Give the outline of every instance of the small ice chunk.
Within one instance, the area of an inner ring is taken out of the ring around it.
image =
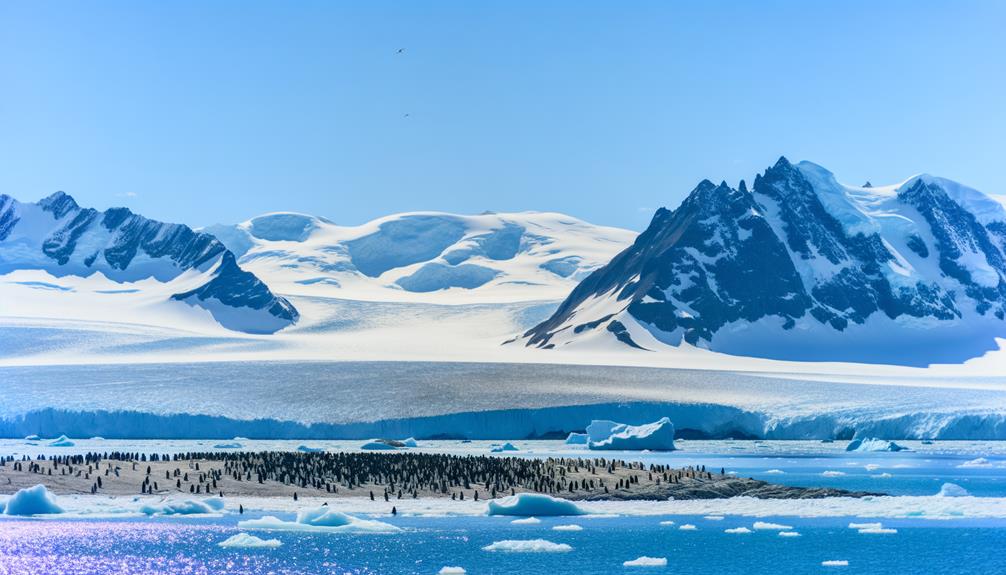
[[[696,531],[697,527],[695,525],[691,524],[684,524],[680,526],[679,525],[678,529],[684,531]]]
[[[848,528],[853,529],[878,529],[882,528],[882,523],[878,522],[857,523],[853,522],[854,523],[849,523]]]
[[[377,441],[371,441],[362,445],[360,449],[367,450],[396,450],[396,447],[385,442]]]
[[[328,532],[334,533],[345,532],[366,532],[383,533],[400,531],[399,527],[380,521],[362,519],[324,507],[300,511],[294,521],[284,521],[272,516],[265,516],[259,519],[240,521],[237,527],[245,529]]]
[[[884,528],[871,528],[859,529],[857,533],[864,534],[896,534],[898,530],[891,528]]]
[[[414,448],[418,447],[418,443],[416,439],[414,437],[410,437],[402,441],[403,446],[410,448]]]
[[[943,497],[965,497],[971,495],[965,488],[953,483],[944,483],[937,495]]]
[[[896,452],[908,449],[899,445],[894,442],[875,438],[858,438],[851,441],[846,447],[846,451],[873,452]]]
[[[725,529],[724,532],[730,534],[745,534],[752,533],[751,529],[741,526],[743,527],[731,528]]]
[[[835,567],[848,566],[848,560],[826,560],[821,563],[822,566],[829,567]]]
[[[519,451],[519,449],[510,442],[506,442],[505,444],[493,446],[490,451],[494,453],[506,452]]]
[[[297,451],[305,453],[312,453],[323,452],[325,448],[308,446],[303,444],[296,447]]]
[[[641,556],[636,559],[623,562],[623,567],[667,567],[667,559],[663,557],[658,558],[656,557]]]
[[[768,530],[785,531],[790,530],[794,527],[776,523],[757,521],[753,525],[754,530]]]
[[[957,466],[958,468],[981,467],[986,467],[991,466],[991,462],[986,458],[980,457],[968,461],[961,464]]]
[[[664,526],[671,526],[675,525],[675,521],[671,520],[663,520],[665,521],[660,521],[659,525]]]
[[[541,520],[535,517],[528,517],[524,518],[516,519],[511,521],[512,524],[529,524],[527,525],[536,524],[540,524]]]
[[[596,421],[588,427],[589,442],[588,447],[593,450],[633,450],[670,451],[675,450],[674,440],[675,428],[669,418],[665,417],[653,423],[636,426],[617,424],[606,438],[599,440],[594,439],[596,433],[590,430]]]
[[[572,547],[569,544],[557,543],[542,539],[535,539],[533,540],[507,540],[497,541],[482,548],[484,551],[495,552],[537,553],[563,553],[572,551]]]
[[[782,531],[777,534],[781,537],[799,537],[802,535],[798,532],[792,531]]]
[[[589,436],[590,435],[572,432],[566,437],[565,443],[569,445],[586,445],[589,440]]]
[[[76,444],[65,435],[61,435],[60,437],[48,443],[48,446],[53,447],[72,447]]]
[[[444,566],[438,571],[438,575],[466,575],[466,571],[463,567],[457,566]]]
[[[487,514],[491,516],[567,516],[586,515],[584,511],[571,501],[542,494],[522,493],[516,495],[489,501]]]
[[[708,515],[703,517],[705,520],[716,521],[720,521],[724,519],[724,516]]]
[[[238,442],[230,442],[226,443],[222,443],[212,446],[216,449],[239,449],[244,448],[242,444]]]
[[[23,438],[27,441],[37,441],[42,440],[40,436],[36,434],[31,434]]]
[[[178,501],[166,501],[160,504],[150,504],[141,506],[140,512],[149,515],[185,515],[208,514],[219,512],[224,508],[224,501],[220,498],[208,498],[203,500],[197,500],[189,499]]]
[[[14,493],[6,502],[2,510],[3,514],[11,516],[25,516],[55,514],[63,513],[63,509],[57,504],[55,498],[44,485],[39,484],[32,487],[21,489]]]
[[[844,472],[831,470],[825,470],[821,475],[825,477],[838,477],[846,475]]]
[[[563,531],[570,532],[581,531],[583,530],[582,526],[575,524],[564,524],[562,525],[556,525],[552,527],[552,530],[557,531]]]
[[[785,474],[785,472],[779,469],[771,469],[764,472],[767,474]]]
[[[282,542],[277,539],[263,539],[247,533],[242,532],[234,535],[218,544],[221,548],[276,548],[282,546]]]

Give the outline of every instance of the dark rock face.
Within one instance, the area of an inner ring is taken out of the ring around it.
[[[298,320],[298,312],[288,301],[273,294],[265,284],[252,274],[241,269],[232,254],[212,235],[195,231],[184,225],[162,223],[133,213],[125,208],[113,208],[103,212],[81,207],[67,194],[58,192],[33,205],[21,204],[8,196],[0,196],[0,256],[4,255],[4,242],[17,233],[32,235],[39,232],[27,228],[22,233],[18,227],[29,212],[43,225],[35,227],[45,232],[43,237],[19,237],[19,251],[11,249],[9,258],[0,257],[6,269],[43,269],[57,275],[89,275],[99,271],[116,281],[131,281],[153,276],[162,281],[169,281],[187,270],[206,272],[215,269],[206,283],[195,289],[175,296],[171,299],[204,302],[215,300],[230,308],[263,311],[274,318],[267,331],[273,331]],[[16,253],[22,253],[26,245],[38,245],[43,257],[31,257],[19,262]],[[139,268],[133,265],[141,257],[144,264]]]
[[[914,230],[891,232],[873,220],[859,227],[839,219],[849,217],[835,201],[851,203],[837,183],[822,182],[819,176],[783,159],[755,178],[753,188],[702,181],[676,210],[660,209],[635,243],[580,283],[549,319],[524,334],[528,345],[548,348],[598,329],[606,329],[627,345],[640,347],[624,324],[627,315],[664,343],[676,345],[682,342],[716,349],[718,331],[727,326],[770,320],[783,333],[800,323],[818,324],[840,333],[873,317],[892,319],[908,317],[940,322],[958,320],[970,313],[1001,320],[1006,312],[1006,262],[1002,246],[1006,241],[1006,221],[983,225],[935,180],[920,177],[902,187],[895,196],[871,196],[871,201],[896,202],[897,209],[915,210]],[[923,264],[913,268],[905,258],[939,262],[939,273],[926,275]],[[977,260],[985,281],[979,283],[972,274]],[[989,273],[998,274],[998,281],[989,281]],[[891,242],[905,246],[898,253]]]

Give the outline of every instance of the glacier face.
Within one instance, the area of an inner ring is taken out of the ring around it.
[[[515,213],[487,213],[471,216],[434,212],[417,212],[387,216],[359,226],[340,226],[322,218],[294,213],[268,213],[237,225],[217,225],[206,228],[238,256],[238,263],[285,294],[376,301],[435,303],[474,303],[560,300],[581,280],[631,243],[635,232],[594,225],[562,214],[533,212]]]
[[[114,208],[103,211],[81,207],[67,194],[58,192],[36,203],[22,203],[7,195],[0,195],[0,276],[35,269],[56,278],[100,276],[110,281],[101,292],[125,294],[146,291],[164,300],[176,300],[207,310],[225,328],[254,333],[272,333],[295,322],[299,313],[288,301],[273,294],[267,286],[253,274],[241,269],[230,251],[212,235],[195,231],[184,225],[158,222],[133,213],[125,208]],[[71,287],[32,280],[34,286],[50,285],[61,291],[73,291]],[[59,297],[52,297],[53,306],[59,307]]]
[[[778,359],[851,361],[924,365],[940,361],[959,362],[998,348],[994,337],[1006,335],[1006,209],[986,195],[945,179],[922,175],[892,187],[842,186],[829,171],[807,161],[794,165],[783,158],[756,178],[751,189],[702,181],[676,210],[660,209],[635,243],[580,283],[549,319],[525,333],[526,345],[549,348],[606,338],[645,350],[685,344],[728,353]]]

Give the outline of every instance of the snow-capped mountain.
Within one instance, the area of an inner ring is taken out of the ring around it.
[[[1006,336],[1006,209],[994,198],[946,179],[922,175],[887,187],[841,185],[828,170],[806,161],[795,165],[782,158],[748,187],[742,181],[736,188],[703,180],[676,210],[659,209],[648,228],[624,251],[579,284],[552,317],[524,334],[525,344],[545,348],[603,346],[615,341],[647,351],[685,344],[734,354],[787,359],[886,362],[922,365],[942,361],[961,361],[998,347],[994,338]]]
[[[22,203],[7,195],[0,195],[0,282],[25,293],[4,292],[3,315],[30,315],[31,306],[45,307],[58,318],[62,305],[92,306],[91,300],[67,296],[63,293],[86,291],[94,296],[95,308],[118,309],[123,319],[142,307],[169,305],[205,309],[215,321],[229,329],[254,333],[272,333],[297,321],[298,311],[286,300],[273,294],[255,275],[240,268],[233,253],[211,235],[195,231],[184,225],[163,223],[148,219],[121,207],[103,211],[80,207],[68,194],[58,192],[36,203]],[[47,296],[34,299],[32,292],[42,290]]]
[[[218,225],[206,228],[239,257],[239,264],[265,280],[272,287],[283,294],[332,297],[358,300],[439,303],[493,303],[562,299],[581,280],[627,246],[637,234],[627,230],[593,225],[566,215],[554,213],[488,213],[470,216],[436,212],[419,212],[387,216],[359,226],[339,226],[323,218],[293,213],[270,213],[233,226]]]

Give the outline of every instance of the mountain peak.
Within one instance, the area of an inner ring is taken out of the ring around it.
[[[62,191],[58,191],[38,201],[38,205],[44,210],[52,213],[56,219],[60,219],[70,212],[81,208],[71,196]]]

